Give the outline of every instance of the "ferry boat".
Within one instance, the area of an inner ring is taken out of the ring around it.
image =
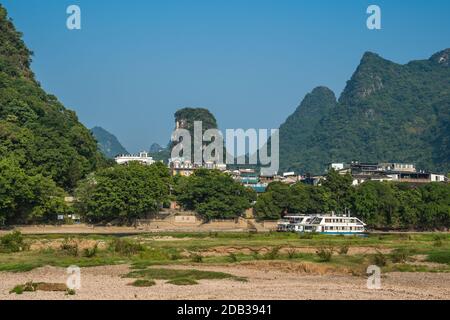
[[[312,216],[306,215],[286,215],[283,219],[278,222],[277,227],[277,231],[280,232],[302,232],[303,230],[303,226],[311,220]]]
[[[284,232],[318,233],[332,235],[352,235],[363,234],[366,232],[365,228],[366,224],[361,220],[355,217],[348,215],[341,216],[332,214],[330,215],[289,215],[284,217],[277,225],[277,231]]]
[[[306,224],[304,226],[303,232],[313,232],[322,234],[335,235],[351,235],[364,234],[366,231],[365,227],[366,225],[363,221],[355,217],[330,215],[326,215],[324,216],[318,216],[314,217]]]

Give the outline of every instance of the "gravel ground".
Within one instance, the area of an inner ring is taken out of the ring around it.
[[[64,268],[46,267],[37,269],[24,273],[0,273],[0,300],[11,299],[47,299],[66,300],[79,299],[83,300],[114,299],[126,300],[130,299],[151,300],[165,299],[169,300],[186,299],[214,299],[233,300],[248,299],[252,300],[265,299],[281,300],[286,299],[342,299],[346,300],[369,299],[450,299],[450,274],[426,273],[390,273],[382,276],[382,290],[369,290],[366,286],[366,278],[346,275],[319,275],[301,274],[293,272],[283,272],[264,268],[260,269],[237,265],[223,266],[193,267],[185,266],[176,268],[194,268],[204,270],[221,271],[248,278],[248,282],[241,282],[233,280],[201,280],[198,285],[188,286],[179,286],[168,284],[161,280],[157,280],[155,286],[146,288],[139,288],[128,285],[132,280],[120,277],[130,271],[127,265],[83,268],[81,276],[82,288],[73,296],[68,296],[61,292],[34,292],[17,295],[8,293],[14,286],[29,281],[40,282],[65,283],[67,275]]]

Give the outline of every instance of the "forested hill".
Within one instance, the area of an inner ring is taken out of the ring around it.
[[[107,158],[112,159],[116,156],[120,154],[128,154],[128,152],[119,141],[116,136],[112,134],[106,130],[100,127],[95,127],[91,129],[91,131],[97,141],[99,149]]]
[[[293,170],[301,172],[322,173],[329,162],[346,162],[354,160],[375,162],[380,161],[389,161],[416,163],[418,168],[446,173],[450,171],[450,73],[449,62],[450,48],[433,55],[430,59],[415,61],[402,65],[386,60],[373,53],[366,53],[338,101],[334,97],[331,90],[321,87],[308,94],[295,112],[280,128],[280,161],[282,170]]]
[[[25,45],[18,32],[8,17],[5,9],[0,4],[0,160],[8,159],[26,171],[29,175],[42,174],[54,180],[58,185],[67,189],[73,188],[78,180],[91,171],[104,159],[97,150],[97,144],[90,131],[79,122],[75,112],[68,110],[59,102],[55,96],[47,94],[40,86],[30,68],[31,58],[32,53]]]
[[[176,111],[174,115],[175,125],[174,129],[185,129],[189,131],[191,135],[191,160],[193,163],[194,153],[194,122],[199,121],[202,123],[202,134],[209,129],[217,129],[217,123],[216,119],[212,113],[208,109],[202,108],[183,108]],[[157,152],[149,152],[156,160],[162,160],[166,162],[171,156],[172,147],[178,143],[170,142],[167,147],[162,149]]]

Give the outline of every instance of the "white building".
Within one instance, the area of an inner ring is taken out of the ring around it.
[[[333,163],[331,164],[330,164],[329,168],[334,170],[337,171],[343,170],[345,168],[345,164],[343,163]]]
[[[126,164],[130,162],[139,162],[139,163],[147,165],[151,165],[155,163],[155,162],[152,157],[149,157],[147,152],[141,152],[137,155],[120,155],[115,158],[115,160],[117,164]]]
[[[405,172],[412,172],[410,173],[416,172],[416,169],[414,164],[398,163],[383,163],[379,165],[383,171]]]
[[[446,182],[447,180],[446,176],[445,175],[435,174],[431,174],[430,177],[431,182]]]

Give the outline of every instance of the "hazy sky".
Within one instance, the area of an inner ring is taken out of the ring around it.
[[[47,91],[56,95],[67,107],[75,110],[84,124],[89,127],[101,126],[115,134],[130,152],[149,148],[152,142],[167,144],[173,125],[173,112],[183,107],[205,107],[213,112],[222,128],[277,128],[296,108],[306,93],[319,85],[329,86],[338,96],[366,51],[373,51],[388,59],[401,63],[429,57],[434,53],[450,46],[450,0],[335,1],[231,0],[180,1],[122,0],[0,0],[8,10],[18,29],[24,33],[25,42],[35,53],[33,67],[38,79]],[[72,4],[80,5],[82,15],[82,30],[67,30],[66,25],[66,8]],[[382,11],[382,30],[368,30],[366,26],[366,9],[371,4],[378,4]]]

